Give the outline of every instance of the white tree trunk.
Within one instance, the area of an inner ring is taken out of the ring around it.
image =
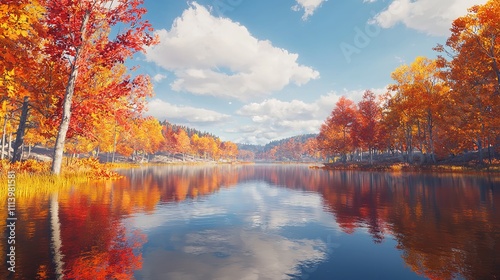
[[[69,127],[71,115],[71,108],[74,91],[78,74],[78,65],[81,58],[81,54],[84,42],[80,45],[76,49],[75,56],[72,65],[69,77],[67,84],[63,102],[62,118],[57,135],[54,149],[52,166],[51,168],[51,172],[56,175],[60,174],[62,164],[64,148],[66,137]],[[84,16],[81,27],[81,41],[83,42],[86,40],[85,35],[87,23],[90,16],[90,12],[87,12]]]
[[[8,153],[8,159],[10,159],[12,154],[11,155],[12,139],[12,133],[9,133],[8,146],[8,150],[7,155]]]
[[[2,161],[5,157],[4,153],[5,151],[6,133],[7,117],[7,113],[4,118],[3,130],[2,134],[2,138],[1,155],[1,159]]]
[[[61,251],[62,245],[61,230],[61,226],[59,218],[58,192],[56,193],[51,195],[50,200],[50,211],[51,233],[51,245],[53,252],[53,261],[55,265],[56,279],[64,279],[63,268],[64,263],[63,260],[63,255]]]

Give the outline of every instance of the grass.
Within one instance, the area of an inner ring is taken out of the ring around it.
[[[69,189],[75,185],[92,181],[103,180],[111,180],[120,178],[121,176],[110,170],[111,166],[99,163],[97,159],[87,158],[89,159],[66,159],[63,161],[62,172],[60,175],[53,175],[50,171],[50,162],[42,162],[34,160],[29,160],[13,163],[13,164],[6,160],[0,161],[0,184],[5,187],[0,188],[0,197],[6,197],[8,193],[7,185],[9,180],[8,175],[12,171],[15,175],[16,197],[29,197],[32,195],[49,194],[56,191],[64,189]]]
[[[46,173],[42,174],[27,173],[23,172],[21,173],[15,173],[15,194],[16,198],[28,198],[33,196],[46,195],[50,195],[50,194],[58,191],[71,189],[74,186],[80,184],[89,182],[91,179],[85,174],[65,174],[58,176]],[[0,196],[4,201],[8,194],[8,188],[3,186],[0,190]],[[6,172],[1,174],[0,179],[3,185],[7,185],[8,180]]]
[[[61,175],[52,175],[50,171],[51,162],[41,162],[34,160],[28,160],[12,164],[7,161],[0,161],[0,196],[0,200],[6,201],[9,194],[7,186],[9,183],[9,172],[15,174],[15,191],[16,203],[32,199],[38,199],[49,197],[51,194],[68,191],[75,187],[79,188],[92,185],[89,182],[108,181],[122,177],[110,169],[114,166],[99,163],[97,159],[65,159],[63,163]]]

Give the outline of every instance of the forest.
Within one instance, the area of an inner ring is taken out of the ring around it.
[[[83,154],[96,157],[105,153],[108,161],[114,161],[117,154],[135,161],[147,161],[150,155],[161,153],[172,156],[181,155],[184,161],[186,155],[214,161],[255,160],[282,161],[338,161],[343,162],[365,160],[371,164],[384,159],[384,155],[397,156],[400,161],[411,163],[416,162],[433,164],[473,152],[472,158],[480,164],[495,164],[499,162],[500,143],[500,2],[492,0],[483,5],[470,8],[468,14],[455,20],[446,44],[435,46],[436,58],[417,57],[412,63],[402,65],[391,73],[393,81],[385,94],[378,96],[370,90],[366,91],[361,101],[356,103],[346,97],[341,97],[322,126],[317,136],[295,137],[269,144],[263,148],[257,148],[220,140],[217,136],[176,125],[144,115],[147,100],[154,95],[151,77],[138,72],[136,67],[125,64],[136,54],[159,42],[151,24],[142,18],[146,11],[141,0],[121,1],[50,1],[4,0],[0,5],[0,81],[2,134],[1,149],[2,168],[26,158],[33,146],[52,147],[50,173],[60,175],[64,156],[69,157]]]
[[[192,133],[184,127],[173,126],[143,115],[148,98],[154,95],[150,76],[138,73],[136,67],[126,66],[126,61],[149,46],[157,43],[151,24],[142,18],[146,11],[141,0],[125,1],[29,1],[5,0],[0,5],[0,77],[2,133],[1,159],[3,168],[7,164],[6,159],[13,163],[20,162],[24,149],[29,156],[32,146],[52,147],[50,173],[60,174],[64,153],[69,157],[82,154],[98,157],[100,153],[106,153],[112,162],[116,153],[136,161],[143,160],[150,154],[161,151],[169,153],[191,154],[216,160],[223,158],[230,159],[236,157],[236,144],[222,141],[217,137],[199,132]]]
[[[402,65],[392,72],[393,84],[389,85],[387,93],[378,97],[368,89],[358,104],[343,96],[337,103],[331,114],[322,126],[318,138],[318,148],[328,156],[338,156],[342,163],[357,157],[362,151],[369,152],[369,161],[373,162],[373,155],[387,152],[391,154],[398,153],[403,162],[434,163],[474,152],[472,157],[463,157],[462,162],[472,159],[481,165],[498,163],[500,148],[500,21],[500,1],[488,1],[485,5],[471,7],[468,14],[455,20],[451,29],[451,36],[447,39],[446,45],[436,45],[437,58],[418,57],[408,65]]]

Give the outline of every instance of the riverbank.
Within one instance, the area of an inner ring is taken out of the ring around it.
[[[500,163],[486,164],[482,164],[474,162],[459,164],[452,164],[448,163],[440,164],[426,164],[414,165],[406,163],[399,163],[379,162],[371,164],[367,162],[349,162],[347,163],[325,163],[321,169],[330,170],[348,170],[371,171],[401,172],[449,172],[472,173],[484,172],[489,173],[500,173]]]

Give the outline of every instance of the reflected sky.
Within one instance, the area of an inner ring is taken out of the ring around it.
[[[59,273],[68,279],[101,279],[117,277],[124,279],[493,279],[500,278],[500,177],[484,174],[393,173],[315,170],[303,165],[221,165],[217,166],[173,166],[140,168],[120,171],[126,177],[115,182],[93,182],[52,193],[22,192],[17,198],[18,221],[16,225],[17,261],[15,279],[54,279]],[[7,279],[8,273],[4,270],[0,272],[0,279]],[[1,247],[4,253],[7,247],[2,242]],[[5,227],[5,212],[1,222]]]
[[[388,242],[388,246],[379,246],[373,249],[373,254],[365,255],[371,250],[359,245],[374,246],[368,231],[361,228],[358,233],[347,238],[327,206],[321,193],[307,190],[308,187],[290,177],[289,172],[307,180],[308,167],[296,166],[283,168],[272,166],[278,169],[270,172],[269,166],[240,168],[235,171],[239,179],[236,186],[217,190],[209,195],[188,198],[181,202],[167,201],[159,205],[153,213],[137,213],[125,221],[133,227],[140,229],[148,234],[148,242],[145,246],[143,254],[144,262],[142,270],[135,273],[136,279],[330,279],[330,275],[349,275],[353,277],[362,277],[370,275],[394,275],[403,276],[407,279],[418,278],[404,263],[398,253],[386,253],[388,249],[394,252],[395,242]],[[378,263],[381,253],[390,261],[385,263],[387,274],[379,269],[385,265],[372,266],[361,273],[357,269],[353,269],[353,258],[362,258],[369,262]],[[330,266],[335,272],[319,270],[323,267]],[[194,170],[190,176],[199,178]],[[185,188],[192,189],[192,184],[186,184]],[[186,171],[179,171],[171,170],[183,175]],[[162,176],[158,169],[153,173]],[[201,177],[208,176],[204,170]],[[229,176],[231,172],[222,172]],[[349,252],[352,248],[357,253]],[[396,263],[399,268],[392,267]]]
[[[286,236],[287,231],[285,227],[303,227],[309,223],[323,223],[327,225],[335,225],[331,215],[323,210],[321,196],[312,192],[298,192],[271,186],[264,182],[246,182],[236,188],[226,189],[208,197],[179,204],[164,204],[159,207],[154,215],[142,214],[135,215],[129,219],[131,225],[148,232],[149,241],[145,248],[143,269],[134,276],[140,279],[281,279],[287,275],[297,275],[301,274],[300,265],[316,266],[328,258],[327,240],[305,234],[301,236]]]

